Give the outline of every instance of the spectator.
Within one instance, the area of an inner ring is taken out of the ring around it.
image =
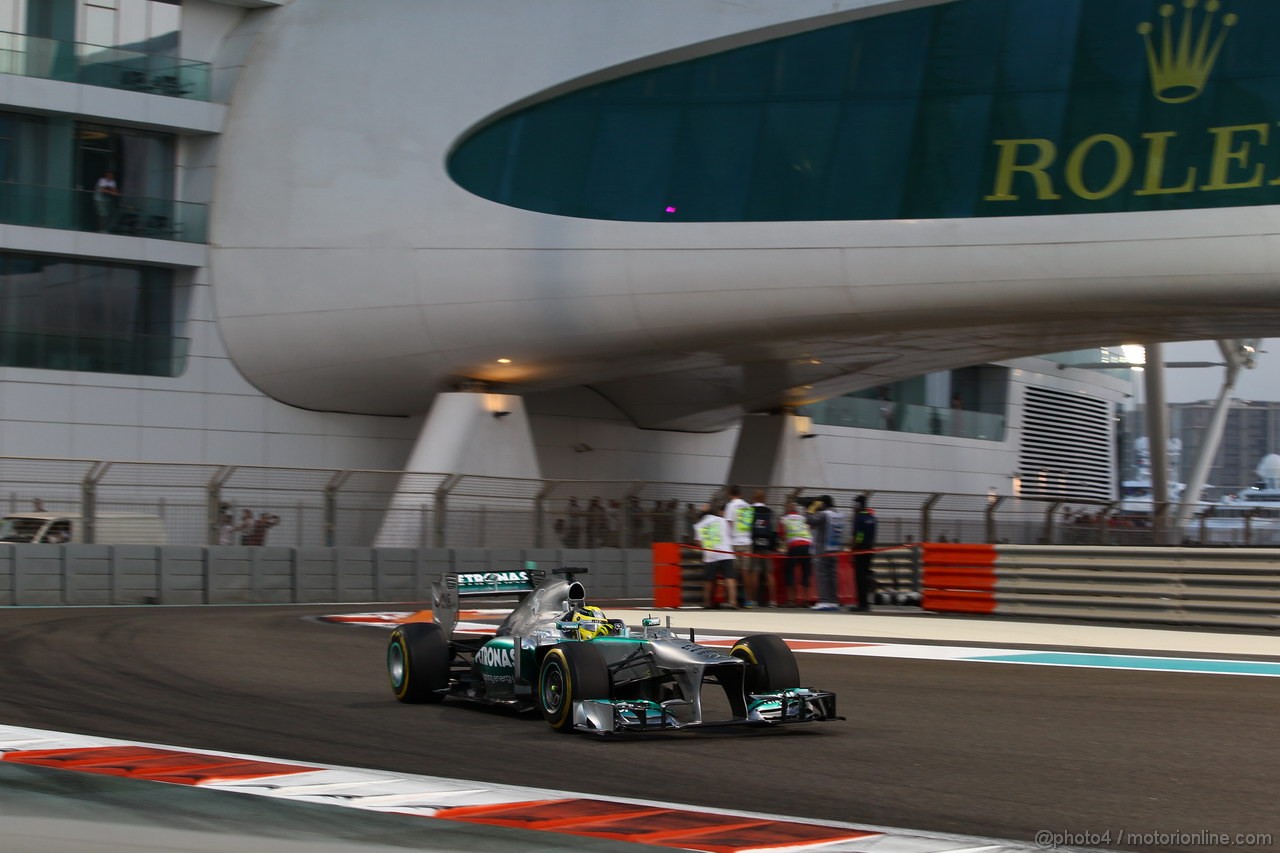
[[[895,414],[896,408],[891,396],[890,390],[888,386],[879,386],[877,390],[877,399],[880,403],[879,411],[884,429],[891,430],[896,428]]]
[[[785,507],[786,511],[779,522],[782,543],[786,549],[786,558],[783,570],[783,577],[786,588],[785,602],[786,606],[797,606],[806,595],[810,582],[812,532],[805,515],[801,513],[794,501],[789,501]],[[798,594],[797,590],[807,591]]]
[[[685,511],[686,523],[687,528],[691,530],[698,522],[702,515],[698,507],[691,503],[687,503]],[[689,541],[695,541],[691,539]]]
[[[706,504],[702,507],[704,514],[693,529],[695,539],[702,550],[704,568],[703,587],[704,606],[710,608],[714,606],[714,586],[718,575],[724,577],[726,591],[726,606],[737,610],[737,565],[730,548],[730,525],[713,504]]]
[[[251,541],[253,538],[255,521],[254,514],[251,508],[242,508],[241,515],[235,529],[239,536],[240,545],[245,546],[255,544]]]
[[[230,504],[222,503],[220,507],[218,530],[218,544],[224,546],[235,545],[237,535],[240,529],[237,524]]]
[[[113,218],[115,202],[120,195],[113,171],[107,170],[96,182],[93,195],[94,206],[97,217],[97,225],[100,232],[108,231]]]
[[[874,511],[866,507],[866,496],[858,495],[854,500],[853,537],[852,543],[857,599],[857,604],[849,609],[854,611],[863,612],[869,611],[871,597],[876,585],[872,565],[873,555],[870,550],[875,548],[877,523]]]
[[[772,509],[764,503],[766,495],[763,490],[758,490],[753,494],[752,515],[752,548],[755,556],[751,556],[751,574],[744,578],[744,585],[748,585],[745,594],[750,598],[773,607],[777,607],[778,601],[773,568],[773,554],[777,551],[778,537]]]
[[[581,547],[582,541],[582,534],[585,518],[585,513],[575,496],[570,496],[567,503],[565,525],[564,544],[566,548],[577,549]]]
[[[812,609],[820,611],[838,611],[839,605],[837,586],[837,554],[842,547],[844,517],[836,507],[830,495],[820,497],[809,506],[807,519],[813,531],[815,550],[818,560],[817,568],[818,598]]]
[[[951,410],[951,434],[955,436],[963,435],[963,402],[960,394],[957,392],[952,395],[950,404]]]
[[[248,537],[249,541],[245,544],[253,546],[261,546],[266,544],[267,535],[269,530],[280,523],[280,517],[263,511],[253,522]]]
[[[604,511],[605,532],[604,537],[604,547],[616,548],[620,546],[621,514],[620,502],[615,499],[610,499]]]
[[[673,519],[673,513],[676,507],[675,503],[669,503],[661,501],[655,501],[651,513],[652,519],[654,542],[671,542],[674,530]]]
[[[638,496],[633,495],[628,498],[627,509],[628,545],[633,548],[647,545],[654,541],[651,536],[652,530],[652,520],[645,511]]]
[[[731,485],[728,490],[729,501],[726,505],[724,517],[730,526],[730,541],[738,569],[737,574],[743,578],[743,593],[746,598],[744,602],[747,607],[755,607],[756,601],[749,598],[756,585],[753,579],[753,569],[750,558],[752,538],[752,508],[742,497],[739,486]]]
[[[606,526],[605,511],[599,497],[593,497],[590,501],[586,511],[586,531],[587,547],[593,549],[602,547],[605,540]]]

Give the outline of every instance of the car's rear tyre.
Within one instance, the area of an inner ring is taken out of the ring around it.
[[[387,652],[388,673],[394,695],[399,701],[407,703],[434,703],[443,700],[443,690],[449,686],[452,654],[447,636],[440,626],[432,623],[409,623],[393,629]]]
[[[747,693],[763,693],[800,687],[800,680],[798,666],[793,653],[777,635],[764,634],[745,637],[737,641],[731,651],[731,655],[746,661],[745,689]]]
[[[610,698],[610,680],[607,665],[599,650],[589,643],[561,643],[547,652],[540,666],[537,691],[537,701],[544,718],[553,729],[562,733],[573,732],[573,705],[575,701]]]

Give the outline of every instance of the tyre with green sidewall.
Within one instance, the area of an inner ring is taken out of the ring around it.
[[[448,638],[440,626],[433,623],[408,623],[393,629],[387,652],[388,672],[393,693],[398,701],[414,704],[440,702],[444,695],[441,691],[449,686],[452,654]]]
[[[537,689],[537,702],[545,720],[557,732],[568,733],[573,731],[573,705],[575,701],[610,698],[610,680],[607,665],[599,650],[587,642],[570,642],[556,645],[545,654],[540,665]]]
[[[794,654],[780,637],[769,634],[747,636],[737,641],[731,651],[731,655],[746,661],[745,689],[747,693],[764,693],[800,687],[799,669]]]

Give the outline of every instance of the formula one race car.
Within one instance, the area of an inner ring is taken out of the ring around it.
[[[779,637],[761,634],[742,638],[728,652],[704,646],[649,617],[635,630],[586,603],[584,586],[574,578],[586,569],[560,568],[550,574],[536,570],[475,575],[449,574],[433,587],[433,622],[400,624],[391,635],[387,659],[392,690],[399,701],[412,703],[439,702],[446,696],[526,710],[538,709],[557,732],[581,731],[605,734],[626,731],[650,731],[726,725],[772,725],[837,720],[835,694],[802,687],[794,654]],[[460,595],[515,595],[522,599],[490,638],[454,636]],[[704,719],[702,689],[705,684],[722,687],[729,708],[727,719]]]

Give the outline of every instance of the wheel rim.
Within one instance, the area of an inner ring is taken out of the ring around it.
[[[398,640],[390,645],[388,652],[388,670],[393,687],[398,689],[403,685],[406,671],[404,650]]]
[[[557,661],[549,664],[543,674],[540,694],[543,707],[549,714],[555,715],[559,713],[565,700],[565,683],[564,672]]]

